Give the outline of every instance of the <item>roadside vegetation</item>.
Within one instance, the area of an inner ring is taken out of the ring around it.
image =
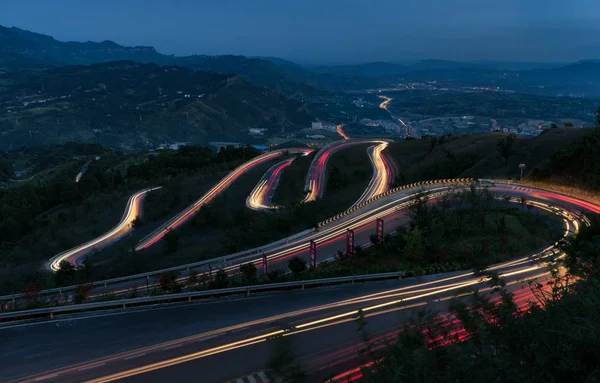
[[[122,154],[114,152],[104,152],[100,160],[91,162],[88,170],[78,184],[73,181],[77,170],[70,174],[59,174],[43,182],[29,182],[22,186],[0,190],[0,291],[7,292],[20,291],[30,283],[35,283],[44,288],[53,286],[52,276],[40,271],[43,263],[56,254],[93,238],[111,228],[120,220],[128,198],[135,191],[150,186],[163,185],[168,194],[161,194],[158,200],[149,193],[145,206],[156,205],[156,210],[144,209],[149,214],[138,222],[140,228],[150,228],[151,222],[161,220],[176,212],[167,209],[186,206],[198,197],[197,189],[208,189],[228,171],[245,161],[257,155],[258,151],[251,148],[229,148],[217,153],[206,148],[184,147],[177,151],[162,151],[150,155]]]
[[[578,187],[587,190],[596,190],[600,189],[600,152],[600,119],[597,127],[583,136],[572,142],[566,147],[554,153],[550,156],[549,160],[534,170],[531,175],[532,180],[537,181],[544,181],[571,187]]]
[[[600,318],[600,276],[598,265],[600,230],[600,217],[592,216],[592,227],[584,227],[578,235],[567,242],[565,249],[568,274],[563,276],[555,270],[554,278],[546,284],[530,284],[533,297],[532,303],[519,311],[512,294],[506,292],[497,279],[493,284],[502,300],[493,304],[487,298],[477,294],[468,302],[456,300],[451,303],[452,312],[465,330],[460,337],[450,328],[434,320],[434,314],[423,313],[405,328],[386,346],[372,354],[364,353],[362,363],[370,365],[362,369],[362,382],[446,382],[450,380],[464,382],[532,382],[536,381],[557,382],[591,382],[600,380],[598,365],[600,358],[599,328]],[[364,344],[366,350],[371,341],[367,337]]]
[[[488,133],[459,136],[424,137],[419,140],[406,140],[395,143],[388,147],[387,152],[397,165],[398,172],[394,184],[399,185],[418,181],[443,178],[466,177],[491,177],[516,180],[520,177],[519,165],[523,163],[527,166],[524,173],[525,178],[538,166],[542,166],[554,152],[562,149],[590,133],[591,129],[557,128],[548,130],[536,137],[526,137],[512,136],[505,133]]]

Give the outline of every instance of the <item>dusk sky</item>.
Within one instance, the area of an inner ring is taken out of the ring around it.
[[[60,40],[112,40],[123,45],[150,45],[167,54],[240,54],[252,56],[275,56],[306,63],[334,63],[435,58],[461,60],[573,61],[589,58],[600,58],[600,0],[319,0],[12,0],[0,0],[0,25],[17,27],[51,35]]]

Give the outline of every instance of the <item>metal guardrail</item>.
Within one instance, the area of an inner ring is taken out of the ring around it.
[[[125,299],[101,302],[87,303],[28,310],[17,311],[0,314],[0,322],[7,320],[49,316],[53,318],[54,314],[79,312],[93,310],[120,308],[124,309],[128,306],[135,306],[165,302],[188,300],[190,302],[194,299],[217,296],[237,294],[245,294],[249,295],[253,292],[278,290],[294,288],[299,288],[303,289],[307,286],[314,286],[332,284],[351,283],[369,280],[379,280],[397,278],[402,278],[407,274],[403,271],[395,272],[331,278],[316,279],[310,280],[290,282],[286,282],[230,288],[154,296],[148,297]]]
[[[324,221],[318,223],[317,227],[321,227],[344,217],[349,214],[370,204],[371,203],[396,193],[400,191],[422,186],[436,184],[470,184],[477,180],[473,178],[459,178],[457,179],[448,179],[416,182],[391,189],[381,194],[375,196],[357,205],[353,206],[347,210],[332,217]]]

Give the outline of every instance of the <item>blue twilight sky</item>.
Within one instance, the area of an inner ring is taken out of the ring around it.
[[[51,35],[60,40],[112,40],[123,45],[152,45],[165,54],[240,54],[252,56],[275,56],[307,63],[337,63],[382,60],[406,60],[430,58],[466,60],[571,61],[587,58],[600,58],[600,0],[203,0],[0,0],[0,24],[22,28]]]

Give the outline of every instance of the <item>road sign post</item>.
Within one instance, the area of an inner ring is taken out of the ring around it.
[[[354,232],[352,229],[348,229],[347,231],[346,244],[346,255],[350,257],[354,256]]]
[[[309,265],[310,269],[314,269],[316,266],[316,245],[315,241],[311,240],[310,243],[310,260]]]
[[[384,223],[383,219],[379,218],[376,221],[376,234],[378,243],[380,246],[383,242],[384,230]]]

